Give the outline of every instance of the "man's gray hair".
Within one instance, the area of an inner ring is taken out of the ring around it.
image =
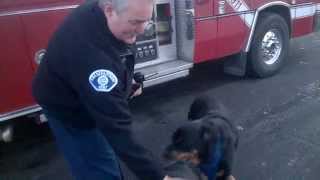
[[[99,5],[102,9],[103,8],[108,4],[113,6],[112,7],[117,11],[115,12],[120,12],[126,9],[128,5],[128,1],[130,0],[99,0]]]
[[[129,3],[129,0],[98,0],[99,2],[99,6],[103,9],[107,4],[112,5],[112,6],[118,13],[126,9]],[[154,0],[148,0],[153,3],[154,3]]]

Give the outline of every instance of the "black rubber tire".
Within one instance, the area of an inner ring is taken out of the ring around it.
[[[273,13],[263,13],[259,18],[251,44],[251,48],[248,54],[248,65],[250,75],[260,78],[268,77],[273,75],[279,71],[284,65],[288,55],[289,49],[289,28],[284,18],[277,14]],[[279,35],[282,41],[282,50],[277,60],[272,64],[268,64],[262,59],[260,51],[261,45],[262,40],[266,33],[271,29],[275,29],[279,31]]]

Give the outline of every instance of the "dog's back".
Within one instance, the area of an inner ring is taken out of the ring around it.
[[[237,147],[239,139],[238,135],[239,137],[238,131],[235,127],[233,123],[228,116],[228,113],[223,105],[214,98],[203,95],[196,98],[192,103],[189,109],[188,115],[188,119],[191,121],[195,121],[199,119],[205,119],[205,121],[212,121],[215,125],[220,127],[223,129],[222,131],[227,138],[231,138],[231,141],[233,141],[235,146]]]

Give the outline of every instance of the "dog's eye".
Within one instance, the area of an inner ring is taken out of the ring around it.
[[[183,137],[179,137],[175,139],[174,142],[175,144],[179,144],[183,143],[184,140]]]
[[[180,129],[179,129],[174,133],[172,138],[174,142],[177,142],[182,140],[183,138],[182,137],[182,133]]]

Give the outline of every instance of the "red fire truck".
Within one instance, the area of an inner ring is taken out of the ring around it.
[[[312,33],[318,26],[320,11],[320,0],[155,0],[154,16],[145,33],[138,38],[136,49],[137,64],[134,69],[146,75],[145,86],[150,86],[189,75],[189,71],[195,64],[207,61],[214,61],[225,57],[224,66],[225,72],[236,75],[243,75],[249,71],[257,77],[266,77],[275,74],[283,65],[288,54],[289,39]],[[31,80],[36,69],[46,51],[46,46],[51,35],[69,12],[85,0],[0,0],[0,80],[1,84],[0,89],[0,122],[38,112],[42,109],[36,104],[31,95]]]

